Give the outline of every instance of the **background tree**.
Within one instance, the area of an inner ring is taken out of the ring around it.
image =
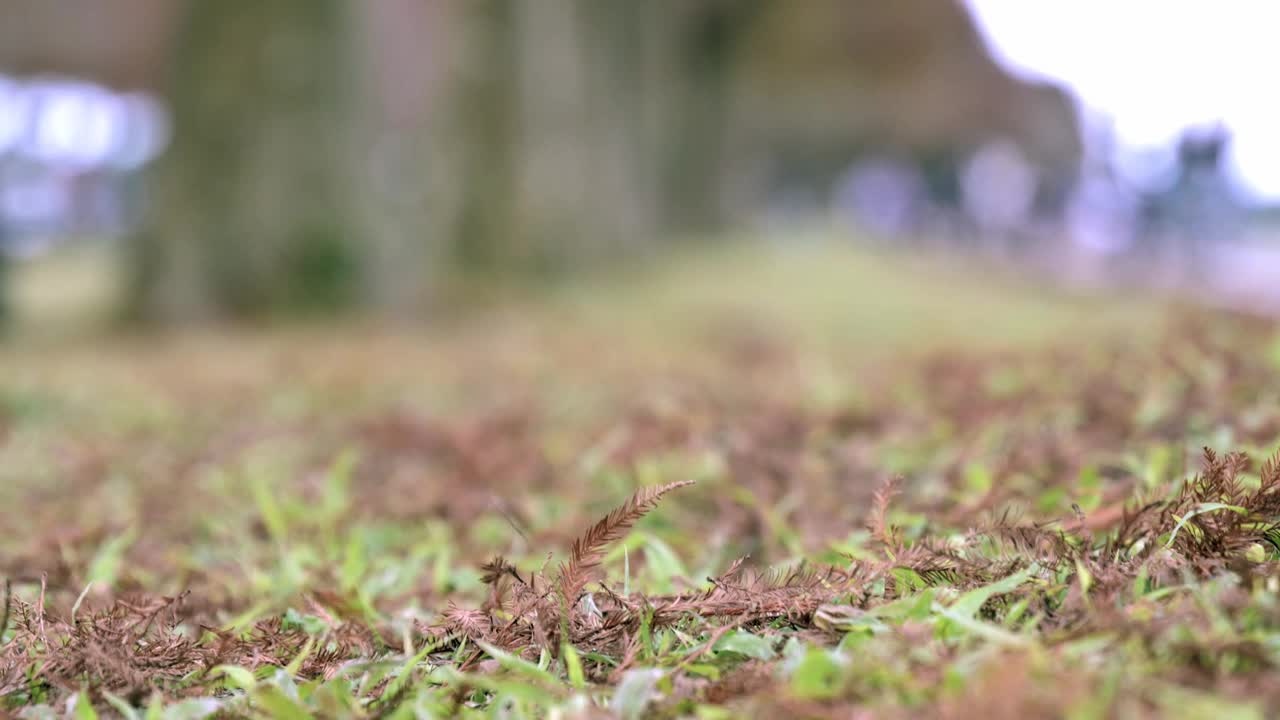
[[[152,214],[145,228],[132,239],[127,256],[129,314],[142,320],[215,314],[247,319],[284,309],[333,308],[354,303],[361,290],[347,164],[348,103],[351,97],[351,26],[346,13],[350,5],[340,0],[223,0],[191,3],[177,37],[166,92],[173,113],[174,141],[154,171]]]
[[[118,88],[145,88],[162,94],[173,112],[174,142],[151,174],[150,218],[124,252],[128,314],[135,319],[180,321],[203,316],[253,318],[301,310],[358,306],[414,310],[457,283],[471,290],[631,256],[688,234],[710,234],[765,210],[777,194],[802,186],[820,205],[863,148],[913,160],[927,173],[933,156],[945,157],[944,178],[979,145],[998,137],[1012,141],[1053,181],[1042,204],[1052,216],[1073,183],[1081,148],[1076,118],[1063,92],[1018,81],[993,62],[964,7],[947,0],[896,0],[892,4],[809,0],[801,13],[788,3],[765,0],[391,0],[358,4],[339,0],[123,0],[109,12],[35,0],[16,0],[24,26],[0,25],[0,67],[87,75]]]
[[[665,34],[672,39],[671,57],[677,62],[669,69],[667,80],[671,99],[668,106],[662,179],[664,220],[667,230],[705,232],[721,228],[725,221],[722,199],[725,190],[726,140],[735,104],[734,95],[742,50],[769,4],[766,0],[707,0],[688,2],[668,1],[664,10],[672,26]]]
[[[764,1],[658,0],[642,3],[625,0],[548,0],[536,4],[495,0],[468,2],[458,24],[467,38],[453,97],[459,205],[448,253],[465,275],[544,273],[646,250],[671,233],[713,230],[723,224],[724,152],[740,49]]]
[[[455,79],[456,116],[450,119],[458,141],[457,178],[460,198],[446,258],[467,275],[488,274],[511,262],[508,245],[515,228],[516,197],[515,177],[518,148],[517,64],[517,5],[503,0],[480,0],[467,5],[459,22],[464,38],[459,74]]]

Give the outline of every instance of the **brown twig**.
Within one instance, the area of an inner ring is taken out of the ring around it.
[[[874,492],[872,512],[868,521],[868,528],[873,537],[888,545],[893,545],[892,529],[888,525],[887,519],[890,504],[899,491],[898,487],[902,480],[902,475],[891,475],[886,478]]]
[[[639,634],[638,632],[631,635],[624,653],[624,657],[617,667],[611,672],[609,678],[610,682],[615,684],[619,682],[624,674],[635,662],[638,656],[641,645],[640,644]]]
[[[589,575],[600,563],[608,546],[622,537],[637,521],[654,508],[662,497],[673,490],[693,484],[693,480],[685,480],[640,490],[625,503],[609,513],[573,543],[569,560],[561,565],[558,585],[565,608],[571,608],[576,603]]]

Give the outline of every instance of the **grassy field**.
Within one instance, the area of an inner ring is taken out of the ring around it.
[[[259,717],[1268,717],[1280,712],[1280,469],[1268,462],[1280,439],[1280,329],[1270,322],[1129,297],[1079,298],[1015,278],[816,246],[703,255],[572,286],[532,303],[507,303],[410,329],[355,324],[249,332],[196,331],[157,338],[44,339],[0,347],[0,573],[6,583],[0,627],[0,717]]]

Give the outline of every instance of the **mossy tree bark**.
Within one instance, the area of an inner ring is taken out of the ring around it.
[[[153,171],[151,220],[128,246],[128,311],[134,319],[150,321],[216,316],[248,320],[286,310],[338,307],[356,301],[360,291],[359,253],[349,209],[348,137],[350,104],[348,4],[340,0],[219,0],[192,3],[176,42],[168,93],[175,125],[172,145]]]
[[[661,2],[637,3],[626,0],[579,0],[577,7],[584,100],[583,126],[585,175],[589,201],[582,206],[591,212],[585,225],[597,252],[626,256],[651,244],[661,228],[660,142],[666,102],[663,91],[668,81],[661,55],[665,52],[662,19],[671,10]]]
[[[393,58],[370,74],[369,55],[378,55],[378,19],[341,0],[220,0],[192,3],[177,42],[168,94],[174,114],[174,142],[153,173],[152,219],[128,246],[129,311],[135,319],[256,318],[284,310],[366,303],[410,307],[415,298],[455,281],[472,288],[550,272],[646,246],[666,230],[714,229],[720,222],[725,127],[740,42],[762,0],[548,0],[544,3],[488,0],[423,5],[445,13],[453,38],[433,38],[457,49],[446,63],[456,71],[430,114],[372,106],[401,92],[369,91],[369,78],[407,63]]]
[[[440,262],[455,194],[449,163],[451,140],[440,118],[448,104],[443,94],[448,67],[449,38],[455,33],[455,14],[464,8],[452,0],[379,0],[354,4],[359,42],[356,66],[359,99],[351,161],[363,243],[361,261],[368,309],[379,316],[404,318],[415,314],[426,305],[432,287],[431,272]]]
[[[464,277],[539,276],[603,258],[625,257],[652,245],[665,231],[716,230],[723,224],[720,201],[725,183],[724,142],[739,48],[764,0],[649,0],[547,0],[533,4],[503,0],[475,0],[467,4],[461,27],[467,33],[454,102],[460,207],[451,237],[452,259]]]
[[[724,225],[722,196],[725,188],[726,157],[726,132],[733,102],[733,90],[741,47],[765,5],[765,0],[701,0],[697,2],[675,0],[676,5],[668,8],[677,26],[668,30],[674,45],[671,49],[675,64],[669,75],[670,84],[665,161],[662,175],[663,199],[662,211],[667,229],[678,232],[701,232],[717,230]]]
[[[459,192],[459,204],[445,259],[453,269],[472,279],[497,274],[512,263],[511,248],[515,231],[516,195],[516,167],[519,150],[518,125],[518,7],[509,0],[472,0],[459,19],[465,38],[454,100],[455,114],[449,118],[450,128],[458,141],[455,162]]]

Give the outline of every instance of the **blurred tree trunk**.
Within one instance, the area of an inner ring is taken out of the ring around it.
[[[677,26],[666,31],[673,40],[672,54],[677,62],[669,74],[670,90],[663,174],[663,212],[668,229],[681,232],[701,232],[719,229],[724,223],[722,197],[725,186],[725,144],[739,49],[767,0],[702,0],[698,2],[674,1],[678,4],[667,7]]]
[[[579,0],[577,33],[580,37],[584,103],[582,136],[586,153],[584,170],[590,200],[583,206],[591,213],[585,229],[601,252],[629,254],[653,241],[660,223],[660,180],[657,163],[663,104],[661,66],[654,63],[662,49],[658,20],[668,10],[662,2],[638,3],[627,0]]]
[[[519,150],[518,131],[517,5],[509,0],[469,0],[460,11],[459,29],[465,36],[454,102],[457,114],[448,120],[457,140],[456,179],[460,200],[446,255],[451,266],[469,277],[492,275],[511,263],[516,209],[516,163]]]
[[[360,44],[358,51],[359,95],[355,142],[351,160],[360,225],[363,230],[363,272],[369,309],[382,316],[405,317],[422,308],[430,290],[428,279],[447,230],[452,201],[448,138],[440,121],[441,96],[456,5],[452,0],[380,0],[355,4]]]
[[[515,166],[516,222],[512,239],[513,257],[524,275],[537,277],[556,273],[587,260],[599,238],[592,235],[593,215],[600,199],[596,193],[602,178],[590,177],[589,162],[593,141],[590,116],[592,109],[586,92],[589,69],[578,21],[578,0],[548,0],[538,3],[515,3],[517,84],[516,110],[518,117],[516,132],[519,161]]]
[[[640,102],[617,83],[616,72],[628,63],[620,56],[628,45],[611,32],[618,10],[634,3],[611,0],[547,0],[538,3],[509,0],[475,0],[463,5],[460,27],[466,38],[454,89],[454,111],[450,120],[457,150],[455,161],[459,205],[450,242],[452,266],[468,284],[533,279],[558,273],[610,249],[615,239],[635,234],[635,152],[626,144],[636,120],[627,111]]]
[[[424,293],[429,264],[435,265],[431,282],[472,287],[521,275],[536,275],[643,247],[662,230],[704,230],[719,226],[724,175],[724,140],[738,46],[762,0],[548,0],[536,3],[516,0],[387,0],[375,8],[331,0],[205,0],[192,3],[177,42],[168,94],[174,114],[175,140],[154,171],[151,221],[129,246],[130,312],[139,319],[221,316],[252,318],[290,309],[369,303],[390,308],[411,308]],[[433,113],[422,108],[444,94],[427,92],[418,107],[404,100],[430,82],[431,47],[446,39],[458,49],[447,97]],[[407,27],[432,28],[443,22],[447,30],[394,40]]]
[[[128,247],[129,313],[138,320],[174,320],[210,315],[237,318],[258,317],[284,309],[333,308],[358,299],[360,274],[348,203],[347,125],[350,96],[348,5],[341,0],[221,0],[192,2],[177,39],[167,94],[173,112],[174,142],[153,172],[151,219]]]
[[[739,45],[764,0],[547,0],[537,3],[508,0],[475,0],[466,4],[461,24],[467,54],[458,62],[461,74],[456,89],[457,180],[461,202],[451,241],[453,262],[467,275],[540,274],[646,248],[662,230],[710,230],[723,224],[720,201],[725,181],[724,144]]]

